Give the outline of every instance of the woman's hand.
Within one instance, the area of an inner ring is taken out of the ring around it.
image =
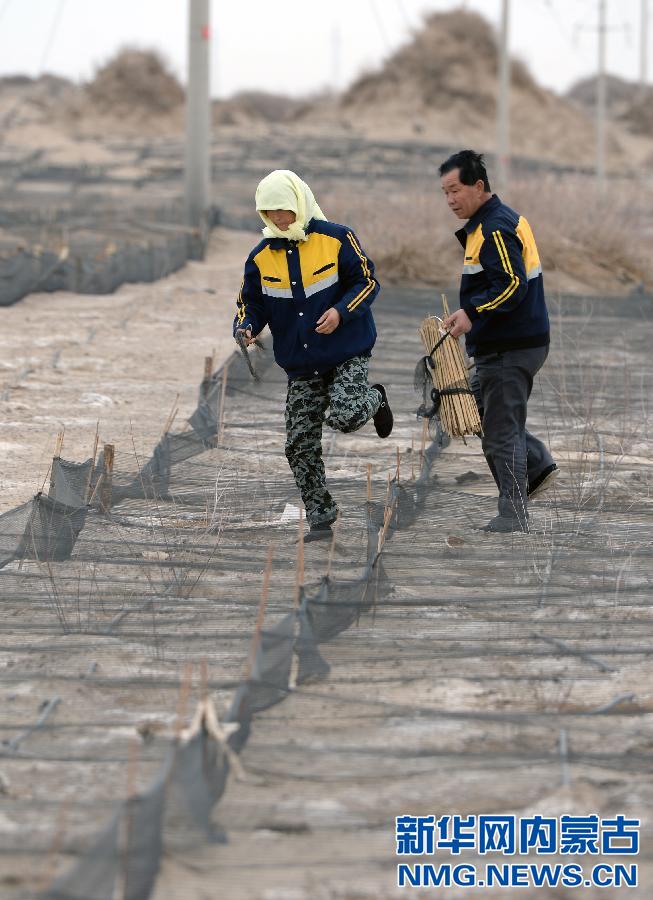
[[[316,332],[322,334],[331,334],[339,325],[341,321],[341,316],[337,309],[333,308],[328,309],[319,319],[318,318]]]
[[[252,331],[250,327],[246,329],[236,329],[236,335],[240,335],[244,337],[245,343],[247,346],[256,342],[256,338],[252,336]]]

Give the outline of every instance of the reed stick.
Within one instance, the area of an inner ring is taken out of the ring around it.
[[[447,333],[443,327],[443,320],[436,316],[425,319],[421,324],[419,332],[426,350],[432,358],[434,365],[430,370],[433,383],[438,392],[453,388],[462,389],[462,393],[442,394],[439,415],[443,430],[452,437],[464,437],[469,434],[478,434],[481,430],[481,423],[475,399],[472,393],[462,349],[458,340],[450,337],[443,338]],[[446,296],[442,295],[444,319],[448,318],[449,310]]]

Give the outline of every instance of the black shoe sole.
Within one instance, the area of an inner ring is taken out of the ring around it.
[[[375,384],[370,386],[380,392],[382,398],[381,405],[373,417],[374,426],[378,436],[383,439],[387,438],[392,432],[394,421],[393,415],[388,402],[386,392],[384,386],[380,384]]]

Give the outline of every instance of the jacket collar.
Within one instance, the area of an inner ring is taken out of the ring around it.
[[[493,194],[474,214],[461,229],[454,233],[462,245],[465,246],[467,236],[472,233],[487,216],[501,205],[501,201],[497,194]]]
[[[268,239],[270,249],[285,249],[291,245],[297,243],[284,238],[273,237]],[[313,217],[308,223],[304,230],[307,235],[314,231],[315,221],[316,221]]]

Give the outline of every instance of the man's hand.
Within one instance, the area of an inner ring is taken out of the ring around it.
[[[247,346],[255,342],[256,340],[252,335],[251,327],[246,329],[236,329],[236,340],[239,336],[243,338]]]
[[[333,308],[328,309],[319,319],[318,318],[316,332],[322,334],[331,334],[340,324],[341,320],[341,316],[337,309]]]
[[[472,327],[472,323],[465,311],[463,309],[459,309],[443,321],[443,326],[445,330],[449,331],[452,337],[456,338],[470,331]]]

